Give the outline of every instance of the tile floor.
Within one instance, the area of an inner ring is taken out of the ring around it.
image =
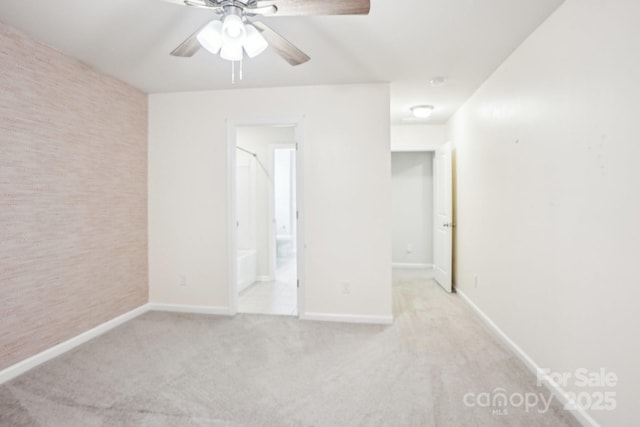
[[[297,316],[296,260],[295,255],[287,258],[277,258],[276,280],[268,282],[256,282],[239,293],[238,308],[239,313],[250,313],[267,314],[288,315]]]

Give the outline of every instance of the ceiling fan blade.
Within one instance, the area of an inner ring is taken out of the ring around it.
[[[208,26],[208,21],[206,24],[199,28],[170,53],[172,56],[183,57],[191,57],[200,49],[201,45],[197,38],[198,35],[207,24]]]
[[[278,54],[290,64],[294,66],[302,64],[310,60],[310,57],[268,26],[261,22],[252,22],[253,25],[259,30],[267,41],[270,47],[274,49]]]
[[[258,1],[256,6],[260,7],[268,5],[274,5],[278,8],[274,16],[297,16],[320,15],[365,15],[369,14],[370,8],[370,0],[273,0],[269,1]]]
[[[162,0],[165,2],[174,4],[191,6],[195,7],[206,8],[211,8],[212,6],[208,4],[205,0]]]
[[[255,16],[259,15],[266,16],[270,16],[275,15],[278,9],[274,4],[270,4],[266,5],[262,5],[258,6],[254,5],[245,9],[245,13],[249,16]]]

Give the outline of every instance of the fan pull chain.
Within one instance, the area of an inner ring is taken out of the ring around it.
[[[235,84],[236,80],[235,71],[235,65],[236,61],[231,61],[232,66],[231,71],[232,71],[231,80],[232,84]],[[239,62],[239,74],[238,72],[239,80],[242,81],[243,79],[243,62],[242,58]]]
[[[232,72],[231,79],[232,84],[235,84],[235,61],[231,61],[232,66],[231,69]]]

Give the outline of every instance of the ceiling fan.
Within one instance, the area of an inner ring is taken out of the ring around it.
[[[370,0],[165,0],[174,3],[211,10],[219,16],[196,31],[171,52],[171,55],[181,57],[192,57],[202,46],[210,52],[230,61],[241,61],[245,54],[251,58],[260,54],[269,46],[291,65],[301,65],[311,58],[286,39],[262,22],[249,20],[258,16],[278,17],[283,16],[342,15],[367,15],[370,9]]]

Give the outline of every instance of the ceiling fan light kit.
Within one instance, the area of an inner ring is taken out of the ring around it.
[[[311,58],[263,22],[252,22],[248,19],[257,16],[303,16],[326,15],[367,15],[370,9],[370,0],[234,0],[167,0],[174,3],[210,10],[222,16],[210,22],[190,36],[170,53],[171,55],[181,57],[191,57],[202,47],[211,53],[232,62],[242,61],[245,55],[251,59],[264,52],[269,45],[275,52],[292,65],[301,65]]]
[[[225,9],[225,15],[222,20],[213,20],[206,25],[197,34],[197,40],[201,46],[214,55],[220,53],[220,57],[226,60],[233,61],[239,61],[243,59],[243,48],[249,58],[253,58],[261,53],[268,47],[268,43],[262,35],[252,24],[243,22],[242,15],[242,9],[235,6],[230,6]]]

